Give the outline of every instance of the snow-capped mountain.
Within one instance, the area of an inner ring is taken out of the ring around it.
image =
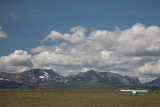
[[[48,84],[50,82],[58,82],[62,77],[62,76],[50,69],[49,70],[45,69],[29,69],[21,73],[6,73],[0,72],[0,81],[14,82],[17,83],[25,84],[30,86],[34,86],[36,87],[44,84]]]

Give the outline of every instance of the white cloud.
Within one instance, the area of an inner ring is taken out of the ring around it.
[[[71,73],[81,72],[85,69],[91,70],[92,69],[100,71],[113,71],[119,73],[123,75],[137,76],[143,81],[147,81],[148,75],[145,80],[142,76],[146,73],[148,74],[150,72],[151,75],[156,74],[160,72],[151,69],[151,68],[142,72],[143,66],[148,63],[152,63],[160,59],[156,56],[160,56],[160,28],[157,26],[153,26],[145,27],[143,24],[137,23],[130,28],[125,30],[121,30],[117,29],[115,31],[99,30],[95,30],[90,32],[88,36],[85,36],[86,29],[80,26],[71,28],[72,34],[67,33],[63,34],[59,32],[52,31],[50,35],[46,36],[43,42],[47,42],[48,39],[54,40],[60,39],[65,40],[51,46],[47,46],[43,45],[32,49],[31,52],[39,54],[34,56],[32,61],[35,67],[48,67],[55,69],[62,74],[67,75]],[[67,41],[74,44],[70,44],[64,41]],[[156,68],[159,70],[160,68]]]
[[[139,67],[135,69],[135,72],[142,75],[150,75],[148,74],[160,75],[160,62],[154,61],[155,62],[150,62],[146,63],[142,66]]]
[[[118,58],[116,57],[120,57],[113,51],[109,51],[105,50],[105,51],[96,52],[92,53],[92,51],[89,51],[90,49],[86,47],[80,46],[79,45],[74,47],[75,46],[70,47],[70,46],[63,48],[55,47],[54,49],[46,51],[41,52],[38,54],[34,56],[32,61],[35,67],[42,67],[47,68],[45,67],[52,68],[56,69],[58,70],[55,72],[59,72],[64,75],[68,75],[69,71],[72,71],[70,70],[77,72],[83,71],[84,68],[89,69],[94,69],[94,70],[113,66],[114,64],[118,64],[120,63]],[[41,49],[41,47],[37,48],[40,50],[44,49],[44,45]],[[63,68],[66,68],[64,70],[62,73],[62,67]],[[57,69],[60,67],[61,69]],[[85,51],[86,50],[88,51]]]
[[[51,31],[51,33],[46,37],[44,39],[42,42],[42,43],[48,40],[48,39],[52,39],[54,41],[59,39],[73,43],[81,43],[85,41],[85,37],[84,33],[86,32],[86,29],[82,28],[84,27],[78,26],[77,27],[73,27],[71,30],[72,34],[67,33],[63,34],[55,31]]]
[[[3,72],[22,72],[22,70],[25,71],[23,70],[29,67],[32,67],[33,66],[31,62],[31,55],[30,55],[25,51],[19,50],[15,50],[14,52],[7,56],[4,56],[0,57],[0,71]]]
[[[0,38],[8,38],[8,35],[4,32],[2,31],[2,27],[0,25]]]
[[[43,66],[49,66],[54,65],[58,66],[71,67],[76,67],[76,66],[81,67],[85,67],[98,66],[96,67],[100,66],[104,66],[108,64],[111,64],[116,62],[112,54],[113,54],[115,53],[113,53],[108,51],[107,53],[107,51],[103,51],[103,52],[91,55],[87,54],[88,53],[82,54],[85,52],[76,51],[73,49],[69,50],[69,51],[67,50],[51,52],[46,51],[42,52],[39,54],[34,56],[32,61],[33,61],[34,66],[38,66],[36,67]],[[111,54],[112,55],[112,59],[111,56]]]
[[[95,30],[89,33],[89,35],[85,35],[86,29],[80,26],[71,28],[71,33],[61,33],[53,30],[49,35],[44,38],[43,42],[44,44],[30,50],[32,53],[36,53],[32,56],[25,51],[16,51],[10,55],[0,58],[0,65],[8,65],[2,68],[6,69],[7,66],[11,67],[15,67],[14,69],[22,68],[31,66],[41,68],[50,68],[59,73],[65,75],[67,75],[80,72],[84,72],[84,70],[89,70],[93,69],[99,71],[110,71],[119,73],[123,75],[136,76],[142,81],[147,81],[155,78],[155,77],[160,75],[160,66],[159,62],[160,58],[159,59],[160,53],[160,28],[157,26],[152,26],[146,27],[142,24],[139,23],[134,25],[130,28],[125,30],[121,30],[117,29],[115,31],[99,30]],[[51,46],[46,46],[45,44],[50,38],[52,41],[56,41],[61,38],[61,41],[56,42],[56,44],[53,43]]]
[[[142,82],[146,82],[147,81],[148,82],[160,76],[160,62],[154,61],[146,63],[145,64],[141,66],[134,69],[133,74],[138,77],[141,81]]]
[[[119,31],[121,30],[116,30],[111,32],[106,30],[96,30],[90,33],[90,35],[87,39],[87,44],[90,45],[94,44],[95,45],[99,47],[100,50],[100,48],[115,49],[122,54],[132,56],[155,56],[155,55],[159,56],[160,54],[160,28],[156,26],[152,26],[146,27],[143,25],[139,23],[137,24],[136,24],[130,28],[125,30]]]
[[[151,56],[160,55],[160,43],[159,45],[160,37],[160,28],[156,26],[152,26],[146,27],[144,25],[140,24],[136,24],[131,28],[124,31],[123,30],[118,40],[117,49],[122,53],[127,55],[140,56]]]

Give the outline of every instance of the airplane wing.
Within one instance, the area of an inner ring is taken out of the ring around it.
[[[135,90],[121,90],[119,91],[128,92],[133,92]]]
[[[119,91],[128,92],[148,92],[148,90],[121,90]]]

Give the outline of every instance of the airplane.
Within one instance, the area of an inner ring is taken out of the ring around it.
[[[130,95],[136,95],[134,96],[139,95],[141,94],[136,92],[148,92],[148,90],[121,90],[119,91],[126,92],[131,92]]]

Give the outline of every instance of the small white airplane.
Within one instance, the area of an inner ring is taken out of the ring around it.
[[[139,95],[141,94],[136,92],[148,92],[148,90],[121,90],[119,91],[126,92],[131,92],[130,95],[136,95],[134,96]]]

